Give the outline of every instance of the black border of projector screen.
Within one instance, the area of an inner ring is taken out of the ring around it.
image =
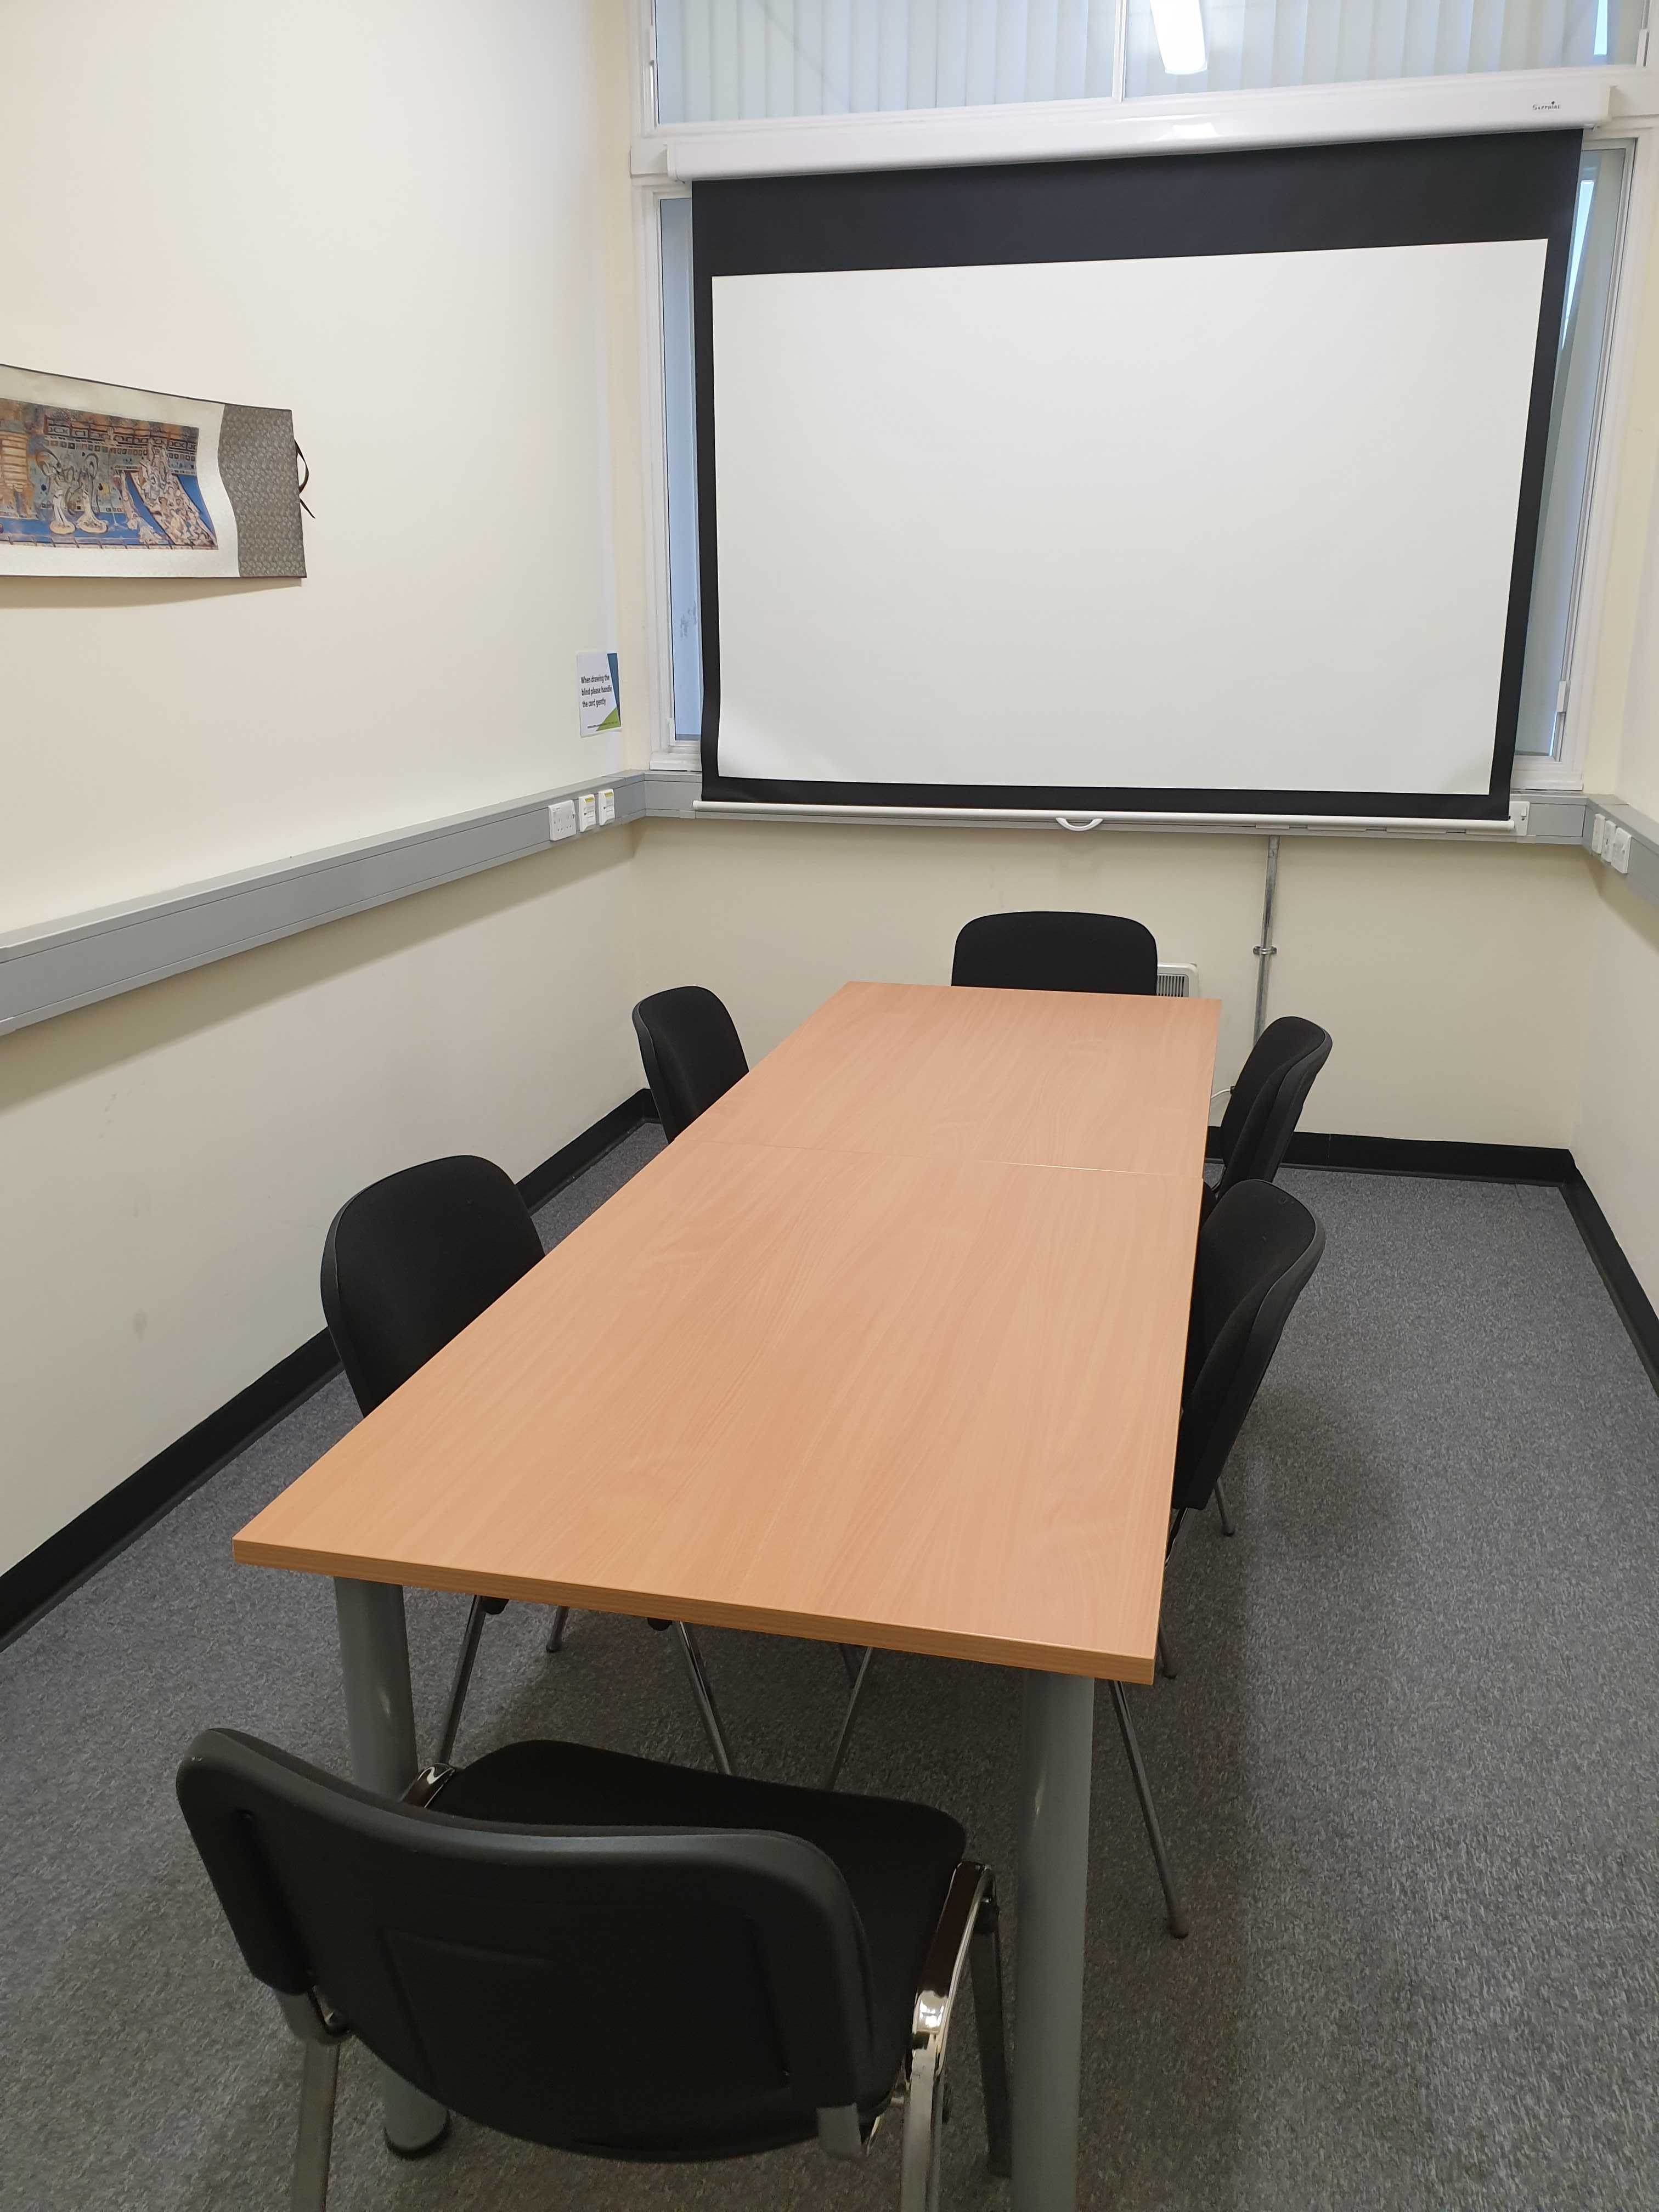
[[[764,804],[1118,812],[1504,819],[1508,812],[1531,585],[1583,134],[1577,131],[1543,131],[1022,165],[699,181],[693,188],[693,270],[700,581],[704,684],[702,759],[704,798]],[[716,277],[744,274],[1231,254],[1540,238],[1548,240],[1522,468],[1490,787],[1480,793],[859,782],[726,776],[719,761],[720,676],[712,283]]]

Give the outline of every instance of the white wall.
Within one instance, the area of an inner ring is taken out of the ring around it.
[[[1255,838],[769,825],[709,821],[645,823],[639,849],[641,988],[702,980],[728,999],[751,1054],[767,1049],[846,978],[945,981],[956,930],[975,913],[1005,908],[1076,905],[1134,915],[1154,930],[1163,958],[1197,963],[1200,990],[1224,1001],[1217,1083],[1229,1082],[1249,1047],[1266,845]],[[1323,1022],[1337,1042],[1304,1117],[1310,1128],[1404,1137],[1566,1146],[1577,1106],[1583,980],[1595,900],[1588,868],[1577,852],[1291,838],[1282,841],[1270,1013],[1297,1011]]]
[[[536,856],[21,1031],[0,1043],[0,1164],[7,1194],[0,1258],[0,1570],[21,1556],[321,1328],[317,1268],[329,1219],[350,1193],[390,1169],[452,1152],[482,1152],[520,1176],[640,1086],[629,1019],[631,829],[613,836]]]
[[[1651,1301],[1659,1305],[1659,910],[1644,904],[1610,869],[1591,864],[1595,906],[1584,981],[1586,1038],[1579,1106],[1571,1141],[1576,1160]],[[1631,405],[1622,447],[1613,526],[1614,557],[1599,644],[1592,755],[1585,776],[1588,789],[1614,793],[1650,815],[1659,817],[1659,236],[1650,250]]]
[[[314,473],[303,585],[0,583],[0,921],[41,919],[574,779],[617,758],[575,733],[574,653],[613,644],[623,653],[624,712],[638,702],[642,609],[626,134],[626,11],[613,0],[351,0],[173,1],[6,0],[7,185],[0,198],[0,356],[27,366],[292,409]],[[317,1330],[320,1239],[337,1204],[374,1174],[449,1149],[480,1150],[520,1176],[639,1086],[632,1034],[632,830],[618,830],[0,1039],[1,1571]]]
[[[0,198],[0,357],[20,365],[220,399],[290,407],[312,470],[304,584],[9,582],[0,587],[0,659],[5,667],[6,803],[0,810],[0,925],[41,919],[517,795],[617,764],[613,744],[576,735],[574,653],[620,645],[626,701],[639,701],[641,598],[617,586],[610,413],[633,362],[631,320],[608,321],[610,222],[625,210],[624,10],[615,0],[170,0],[164,9],[101,0],[7,0],[3,36],[8,182]]]
[[[1572,1142],[1577,1163],[1650,1299],[1659,1305],[1659,910],[1641,902],[1616,874],[1599,864],[1592,869],[1597,902],[1586,981],[1587,1049],[1583,1061],[1580,1106]],[[1637,592],[1627,672],[1620,694],[1622,720],[1615,767],[1604,785],[1644,812],[1659,817],[1659,476],[1628,479],[1622,521],[1632,543],[1645,520],[1646,544]],[[1656,367],[1643,395],[1649,416],[1659,411],[1659,367]]]
[[[1650,1300],[1659,1306],[1659,909],[1641,902],[1611,871],[1601,870],[1586,998],[1589,1049],[1583,1067],[1581,1105],[1572,1140],[1576,1160]]]
[[[1617,794],[1646,814],[1659,818],[1659,463],[1648,485],[1648,532],[1642,570],[1638,612],[1623,703],[1624,717],[1617,771],[1613,781]]]
[[[0,584],[0,921],[41,918],[568,780],[602,764],[574,733],[572,654],[611,641],[623,653],[624,743],[643,761],[641,493],[623,0],[360,0],[130,8],[111,0],[6,0],[6,82],[54,86],[74,55],[75,158],[52,98],[11,102],[0,217],[1,353],[35,366],[293,409],[316,475],[304,586]],[[0,1569],[28,1551],[315,1330],[320,1237],[340,1200],[377,1172],[448,1148],[482,1150],[520,1175],[637,1087],[628,1007],[641,988],[699,976],[729,996],[752,1053],[766,1048],[848,975],[944,976],[959,922],[994,905],[1084,903],[1140,914],[1224,1002],[1221,1077],[1247,1045],[1264,848],[1257,840],[650,823],[450,886],[1,1039]],[[1653,931],[1575,854],[1286,842],[1273,1007],[1315,1012],[1338,1038],[1308,1116],[1321,1129],[1583,1146],[1594,1188],[1659,1291],[1642,1115],[1655,1070],[1635,1065],[1578,1113],[1586,1012],[1652,1001]],[[1620,505],[1595,711],[1603,750],[1620,740],[1659,423],[1659,316],[1654,317]]]

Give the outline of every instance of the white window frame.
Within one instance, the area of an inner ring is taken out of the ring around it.
[[[662,199],[684,196],[696,179],[1002,161],[1417,135],[1530,125],[1540,113],[1584,124],[1587,146],[1627,143],[1631,149],[1564,671],[1567,700],[1555,755],[1516,753],[1511,782],[1516,793],[1582,790],[1595,690],[1594,654],[1604,612],[1617,501],[1616,471],[1632,402],[1645,268],[1659,219],[1659,79],[1644,31],[1639,65],[1484,74],[1125,100],[1122,91],[1127,0],[1118,6],[1118,64],[1113,98],[980,108],[839,115],[659,127],[655,118],[653,0],[635,0],[630,11],[635,244],[644,450],[645,553],[648,601],[647,684],[653,768],[691,769],[701,761],[698,743],[679,741],[674,728],[659,217]]]
[[[1630,149],[1612,288],[1609,331],[1606,343],[1563,668],[1566,702],[1555,754],[1516,754],[1510,787],[1519,793],[1583,791],[1595,686],[1595,657],[1606,601],[1618,490],[1617,466],[1629,417],[1646,267],[1659,210],[1659,117],[1622,121],[1586,134],[1586,147],[1625,143]]]

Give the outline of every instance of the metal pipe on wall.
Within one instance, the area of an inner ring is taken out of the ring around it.
[[[1277,947],[1273,942],[1279,838],[1276,834],[1268,838],[1261,939],[1253,951],[1259,963],[1253,1031],[1253,1043],[1261,1038],[1266,1022],[1271,958],[1276,956]]]

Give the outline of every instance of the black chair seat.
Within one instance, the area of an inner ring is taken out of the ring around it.
[[[823,1850],[844,1879],[867,1936],[877,2067],[858,2099],[866,2115],[884,2105],[900,2069],[925,1957],[952,1874],[964,1854],[965,1833],[950,1816],[921,1805],[719,1775],[562,1741],[529,1741],[502,1747],[457,1771],[434,1802],[433,1811],[449,1816],[532,1826],[661,1826],[775,1832],[799,1837]],[[775,2142],[805,2140],[816,2133],[816,2113],[780,2097]]]

